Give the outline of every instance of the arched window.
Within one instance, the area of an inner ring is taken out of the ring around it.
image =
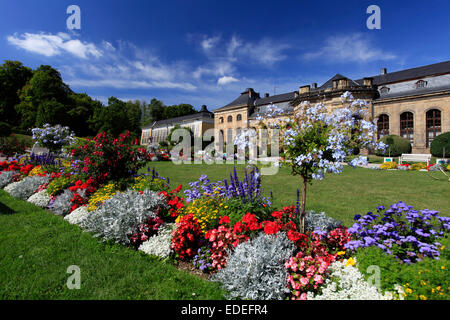
[[[380,93],[383,94],[387,94],[390,90],[390,88],[383,86],[384,87],[380,88]]]
[[[233,117],[230,115],[229,117],[228,115],[227,122],[232,122],[233,121]]]
[[[409,112],[405,112],[400,115],[400,135],[406,139],[408,139],[411,143],[413,146],[414,138],[414,118],[413,113]]]
[[[240,121],[242,120],[242,116],[243,115],[239,114],[237,115],[237,119],[235,120]]]
[[[441,134],[441,113],[438,109],[433,109],[426,112],[426,144],[427,148],[431,146],[431,143],[435,137]]]
[[[377,135],[378,139],[380,139],[385,136],[388,135],[389,135],[389,116],[385,114],[383,114],[379,116],[377,123]]]
[[[427,81],[421,80],[420,80],[416,82],[416,89],[423,88],[427,86]]]
[[[224,123],[224,118],[222,117],[219,118],[219,123]]]

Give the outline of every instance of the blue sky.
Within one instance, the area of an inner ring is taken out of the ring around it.
[[[373,1],[358,0],[336,1],[282,1],[187,0],[169,1],[111,1],[15,0],[0,3],[0,60],[18,60],[34,68],[47,63],[60,71],[64,80],[75,92],[84,92],[104,102],[112,95],[125,100],[134,99],[149,100],[154,97],[168,104],[189,103],[198,108],[205,103],[212,110],[230,102],[246,88],[251,87],[262,94],[282,93],[295,90],[300,86],[316,82],[320,85],[338,72],[354,79],[378,74],[383,66],[388,72],[450,60],[450,0],[421,1]],[[74,4],[81,8],[81,30],[68,30],[66,26],[67,7]],[[366,26],[367,15],[366,10],[369,5],[378,5],[381,10],[381,30],[369,30]]]

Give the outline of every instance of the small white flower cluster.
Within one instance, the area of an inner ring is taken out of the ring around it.
[[[37,206],[42,208],[46,208],[48,205],[51,199],[49,195],[47,194],[47,190],[43,190],[30,196],[27,200],[29,202]]]
[[[176,223],[170,223],[166,224],[159,229],[158,234],[151,237],[145,242],[140,245],[139,250],[145,253],[150,255],[154,255],[162,258],[166,258],[170,255],[172,251],[171,247],[172,241],[172,233],[176,227]]]
[[[370,284],[364,279],[364,275],[359,271],[357,267],[350,265],[346,265],[348,260],[346,258],[345,260],[332,263],[329,267],[330,273],[322,288],[322,294],[314,296],[313,292],[308,292],[307,296],[307,300],[393,300],[397,298],[402,298],[401,291],[399,295],[389,292],[381,293],[376,287]],[[400,287],[398,286],[395,288],[400,292]]]
[[[83,206],[79,207],[66,216],[65,215],[64,220],[68,221],[70,224],[74,224],[79,225],[81,226],[83,222],[90,213],[87,208],[87,206]]]
[[[21,184],[20,181],[16,181],[18,182],[13,182],[9,184],[5,187],[4,186],[4,191],[10,194],[13,193],[20,188]]]

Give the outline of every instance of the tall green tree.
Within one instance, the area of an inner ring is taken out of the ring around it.
[[[19,92],[31,78],[33,74],[32,69],[24,66],[21,62],[17,61],[6,60],[0,67],[0,119],[13,127],[19,125],[20,119],[14,107],[20,102],[19,96]]]
[[[93,128],[92,123],[96,110],[100,110],[103,106],[101,102],[97,100],[93,100],[90,96],[85,93],[74,93],[69,95],[70,103],[71,107],[68,112],[69,118],[69,126],[77,135],[82,137],[95,135],[98,132]]]

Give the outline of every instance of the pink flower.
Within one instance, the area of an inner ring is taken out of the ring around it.
[[[307,294],[306,293],[302,293],[300,297],[300,300],[307,300]]]
[[[323,283],[323,279],[321,275],[315,275],[314,277],[314,281],[319,284]]]
[[[302,277],[301,276],[300,281],[303,286],[306,286],[309,282],[309,280],[307,279],[308,278]]]

